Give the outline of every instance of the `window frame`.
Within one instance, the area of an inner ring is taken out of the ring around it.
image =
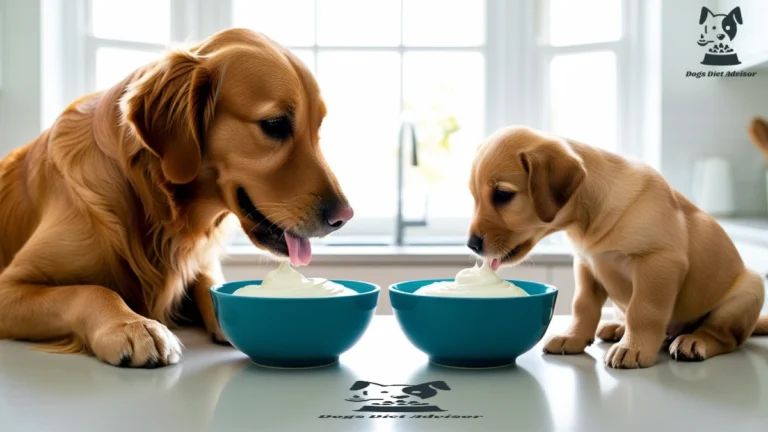
[[[485,44],[481,46],[461,47],[363,47],[317,46],[288,46],[293,49],[310,50],[315,54],[315,71],[319,52],[349,50],[412,52],[421,50],[432,51],[470,51],[483,53],[485,61],[485,135],[508,124],[525,124],[547,131],[549,124],[548,89],[549,61],[557,54],[610,50],[616,54],[617,78],[618,139],[616,150],[625,155],[646,161],[654,167],[652,143],[647,143],[642,133],[645,117],[642,69],[646,49],[639,33],[646,16],[639,0],[622,0],[622,37],[614,42],[558,47],[544,45],[535,23],[545,23],[547,2],[534,0],[509,1],[503,0],[486,0]],[[90,33],[90,0],[43,0],[43,13],[52,13],[51,4],[59,8],[61,22],[56,31],[62,33],[57,47],[62,54],[61,66],[63,75],[61,88],[44,97],[43,127],[49,126],[67,103],[94,89],[96,76],[96,51],[102,47],[163,51],[168,45],[97,38]],[[171,45],[194,40],[229,27],[231,14],[231,0],[171,0]],[[463,243],[469,222],[465,217],[430,217],[428,227],[409,227],[405,238],[422,243]],[[393,237],[394,217],[361,220],[328,238],[326,242],[365,244],[372,243],[390,243]],[[50,105],[62,105],[55,109]]]

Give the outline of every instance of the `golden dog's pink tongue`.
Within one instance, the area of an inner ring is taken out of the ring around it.
[[[498,258],[493,258],[490,262],[490,268],[494,271],[498,270],[498,269],[500,266],[501,260]]]
[[[310,264],[312,252],[311,249],[311,245],[308,239],[300,237],[296,237],[286,232],[284,234],[289,253],[289,257],[292,265],[299,266]]]

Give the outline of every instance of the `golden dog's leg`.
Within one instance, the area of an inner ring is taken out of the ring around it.
[[[544,352],[552,354],[573,354],[582,353],[589,344],[593,343],[596,329],[600,320],[603,306],[607,298],[607,293],[601,284],[597,281],[586,263],[580,257],[574,257],[574,271],[576,282],[576,290],[572,306],[573,312],[573,320],[569,328],[564,334],[553,337],[545,344]]]
[[[731,352],[743,343],[752,333],[763,305],[765,295],[763,282],[758,274],[745,270],[737,280],[723,299],[696,330],[689,334],[684,334],[677,337],[669,348],[670,355],[675,359],[681,361],[701,361],[714,356]]]
[[[195,302],[202,317],[206,330],[211,336],[212,340],[216,343],[225,344],[230,344],[221,331],[216,318],[210,292],[210,288],[214,285],[219,284],[224,282],[224,278],[220,263],[218,261],[209,265],[207,269],[198,276],[193,286],[193,294]]]
[[[12,264],[0,278],[0,339],[12,339],[54,343],[67,340],[84,345],[87,350],[103,361],[116,366],[145,367],[154,367],[177,363],[181,357],[181,343],[163,324],[145,318],[132,311],[118,294],[104,287],[92,285],[48,286],[25,284],[12,280],[7,275],[14,269]]]
[[[656,254],[636,259],[633,263],[632,274],[633,291],[626,313],[625,333],[621,341],[611,347],[605,357],[605,365],[615,368],[639,368],[652,366],[657,361],[658,355],[666,336],[666,328],[672,314],[676,298],[682,282],[684,272],[687,267],[685,259],[667,254]]]

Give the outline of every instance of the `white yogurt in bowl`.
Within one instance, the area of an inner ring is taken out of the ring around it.
[[[450,297],[483,298],[514,297],[528,296],[528,293],[519,287],[501,278],[485,262],[481,267],[476,266],[459,271],[454,281],[443,281],[430,284],[418,289],[413,293],[418,295]]]
[[[322,278],[307,278],[295,270],[288,263],[282,263],[278,268],[267,273],[260,285],[248,285],[234,291],[234,296],[256,297],[291,298],[318,298],[354,295],[358,292],[339,284]]]

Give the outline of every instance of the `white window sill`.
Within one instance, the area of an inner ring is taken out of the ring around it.
[[[313,264],[337,265],[360,264],[406,265],[465,265],[474,261],[472,255],[465,246],[319,246],[313,248]],[[571,249],[566,245],[540,245],[535,247],[525,262],[533,265],[570,265],[572,261]],[[228,256],[222,261],[227,265],[246,265],[262,263],[270,258],[269,254],[252,246],[236,245],[227,249]]]

